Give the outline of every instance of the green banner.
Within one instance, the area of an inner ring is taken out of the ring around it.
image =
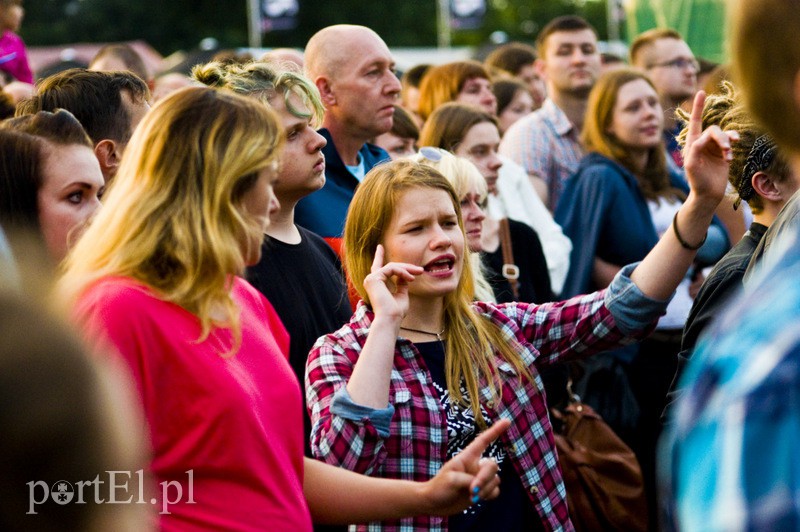
[[[713,61],[723,63],[727,61],[726,34],[726,0],[622,0],[626,15],[629,44],[639,33],[657,27],[674,29],[681,33],[695,55]]]

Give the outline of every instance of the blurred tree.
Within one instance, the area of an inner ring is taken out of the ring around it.
[[[100,42],[144,39],[164,55],[180,49],[194,48],[204,37],[213,37],[224,47],[247,46],[247,0],[80,0],[40,0],[26,2],[26,18],[20,33],[29,45],[51,45],[75,42]],[[302,47],[313,33],[327,25],[341,23],[361,24],[372,28],[382,36],[390,46],[435,46],[437,41],[436,31],[436,0],[421,2],[405,0],[301,0],[297,29],[263,34],[263,44],[268,47],[279,46]],[[453,45],[477,45],[487,41],[494,31],[504,31],[511,39],[532,41],[539,29],[555,16],[566,14],[580,14],[596,26],[602,39],[606,36],[605,0],[487,0],[488,8],[483,28],[472,31],[455,31],[452,35]]]

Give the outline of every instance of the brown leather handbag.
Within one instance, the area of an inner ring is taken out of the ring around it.
[[[591,407],[580,402],[580,398],[572,394],[569,385],[571,400],[567,407],[561,410],[551,410],[555,439],[560,465],[566,488],[570,517],[577,531],[646,531],[648,527],[648,509],[641,469],[634,453],[613,431]]]

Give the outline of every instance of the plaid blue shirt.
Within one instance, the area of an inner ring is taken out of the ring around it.
[[[579,132],[563,112],[552,100],[547,98],[541,108],[514,123],[504,135],[500,145],[500,153],[523,166],[528,173],[540,176],[547,183],[548,193],[548,209],[554,211],[565,182],[577,169],[583,153],[579,140]]]
[[[800,240],[796,234],[788,234],[782,242],[783,255],[773,267],[765,269],[703,336],[684,374],[681,386],[685,391],[672,414],[674,423],[662,444],[662,479],[664,483],[665,519],[669,525],[683,531],[774,530],[800,530],[800,392]]]
[[[500,440],[546,530],[572,530],[566,503],[566,493],[557,461],[556,451],[542,384],[536,366],[607,350],[647,334],[667,305],[643,295],[630,279],[633,264],[623,269],[607,290],[557,303],[538,305],[515,303],[500,305],[476,303],[473,309],[497,325],[508,339],[519,343],[521,357],[536,379],[532,383],[522,379],[509,364],[498,357],[495,361],[504,381],[496,402],[484,382],[479,392],[490,422],[502,417],[511,419],[512,425]],[[318,340],[309,356],[306,375],[306,396],[312,422],[311,445],[314,456],[328,463],[369,475],[418,481],[429,480],[439,471],[447,455],[447,422],[431,377],[413,343],[400,337],[396,342],[387,409],[375,410],[353,403],[345,389],[366,340],[374,315],[362,302],[351,321],[340,330]],[[414,530],[447,531],[447,519],[433,516],[420,516],[396,521],[358,525],[357,530],[409,531]]]

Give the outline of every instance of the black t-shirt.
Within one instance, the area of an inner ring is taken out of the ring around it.
[[[496,441],[488,447],[484,455],[495,459],[499,465],[501,484],[499,497],[489,501],[481,501],[459,514],[449,517],[448,528],[451,532],[482,531],[497,530],[510,532],[524,530],[543,530],[540,519],[535,511],[518,474],[501,445]],[[420,353],[428,369],[435,387],[439,393],[439,400],[445,412],[447,423],[447,459],[452,458],[472,442],[479,431],[477,427],[473,410],[450,401],[445,378],[445,359],[444,344],[438,341],[414,343]],[[469,401],[466,389],[462,384],[461,394]],[[492,421],[483,407],[482,414],[487,421]]]
[[[348,321],[352,313],[339,259],[335,253],[323,239],[298,225],[301,236],[300,244],[288,244],[266,235],[262,247],[262,257],[258,264],[247,269],[247,280],[265,296],[273,306],[290,335],[290,346],[289,361],[303,388],[305,366],[309,351],[319,337],[337,330]],[[310,421],[304,407],[305,425],[306,456],[310,456],[309,436],[310,432]]]

